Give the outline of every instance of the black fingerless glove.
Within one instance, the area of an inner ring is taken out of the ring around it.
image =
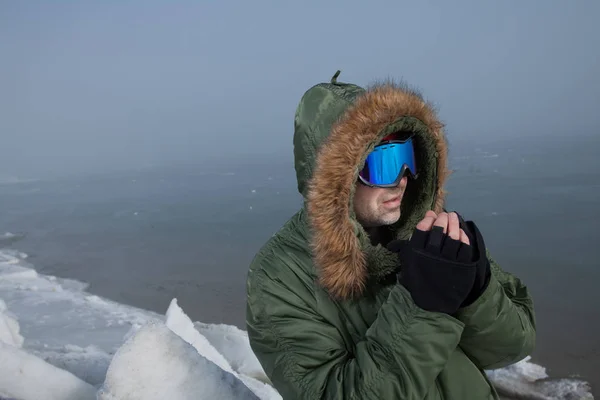
[[[466,233],[473,248],[473,260],[476,266],[476,274],[473,288],[461,306],[464,307],[472,304],[480,297],[488,286],[491,275],[489,259],[487,259],[486,248],[482,235],[478,228],[473,221],[466,221],[457,213],[459,220],[460,228]]]
[[[410,241],[393,241],[388,245],[388,249],[399,254],[399,259],[401,267],[399,278],[400,283],[407,288],[416,304],[421,308],[430,311],[440,312],[452,315],[458,310],[472,291],[476,275],[476,264],[471,261],[473,257],[473,248],[444,234],[442,228],[434,226],[431,231],[423,231],[416,229]]]

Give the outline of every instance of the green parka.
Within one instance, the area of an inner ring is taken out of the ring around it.
[[[304,199],[304,205],[260,250],[250,265],[247,282],[247,328],[251,346],[273,385],[285,399],[458,399],[497,399],[498,395],[483,370],[503,367],[521,360],[533,350],[535,341],[535,323],[532,299],[526,287],[518,278],[504,271],[489,256],[492,274],[488,287],[476,302],[460,310],[455,317],[421,309],[413,302],[410,294],[396,279],[397,257],[381,244],[373,244],[355,217],[352,200],[358,173],[367,155],[384,136],[395,131],[412,131],[416,137],[418,179],[409,181],[402,204],[400,220],[389,228],[394,237],[407,239],[427,210],[442,211],[444,200],[443,186],[449,174],[447,167],[447,145],[442,125],[431,106],[416,92],[391,82],[378,83],[366,89],[354,85],[336,82],[339,70],[330,82],[315,85],[304,94],[298,106],[295,118],[294,151],[298,188]]]

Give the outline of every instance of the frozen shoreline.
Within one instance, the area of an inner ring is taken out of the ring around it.
[[[95,398],[105,400],[144,398],[157,399],[167,394],[174,399],[219,398],[281,399],[280,395],[270,386],[262,368],[250,349],[246,332],[230,325],[193,323],[173,298],[164,316],[85,293],[85,285],[80,282],[41,275],[26,260],[25,254],[3,248],[0,254],[0,325],[0,397],[26,400],[42,398],[50,400]],[[593,399],[587,383],[574,379],[550,379],[544,368],[526,360],[507,368],[487,373],[500,392],[508,397],[531,399]]]

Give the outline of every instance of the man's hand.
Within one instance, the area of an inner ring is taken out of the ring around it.
[[[459,226],[459,220],[457,214],[442,213],[438,216],[432,212],[428,212],[425,217],[418,225],[409,241],[392,241],[388,246],[389,250],[398,252],[401,270],[399,279],[401,284],[407,288],[416,304],[421,308],[430,311],[446,313],[451,315],[456,313],[473,289],[476,275],[476,265],[473,261],[473,249],[466,234]]]
[[[438,217],[434,211],[427,211],[424,218],[417,224],[416,228],[422,231],[431,231],[433,226],[443,227],[443,234],[448,234],[449,237],[455,240],[459,240],[466,245],[470,245],[470,241],[465,231],[460,226],[458,215],[454,212],[448,213],[440,213]]]
[[[473,249],[473,257],[471,261],[475,261],[477,270],[475,281],[472,290],[461,306],[463,307],[471,304],[476,301],[487,287],[491,275],[489,262],[486,255],[486,248],[481,233],[473,221],[465,222],[462,217],[455,212],[447,213],[441,213],[438,215],[432,211],[428,211],[423,219],[417,224],[417,229],[425,231],[429,231],[433,229],[437,226],[443,228],[445,233],[450,237],[454,239],[460,238],[460,241],[466,244],[472,243]]]

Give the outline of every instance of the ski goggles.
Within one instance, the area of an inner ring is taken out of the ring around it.
[[[364,167],[359,173],[359,178],[361,182],[368,186],[375,187],[396,187],[407,171],[413,178],[417,177],[416,163],[413,142],[411,137],[405,140],[394,140],[377,145],[371,153],[366,158]]]

